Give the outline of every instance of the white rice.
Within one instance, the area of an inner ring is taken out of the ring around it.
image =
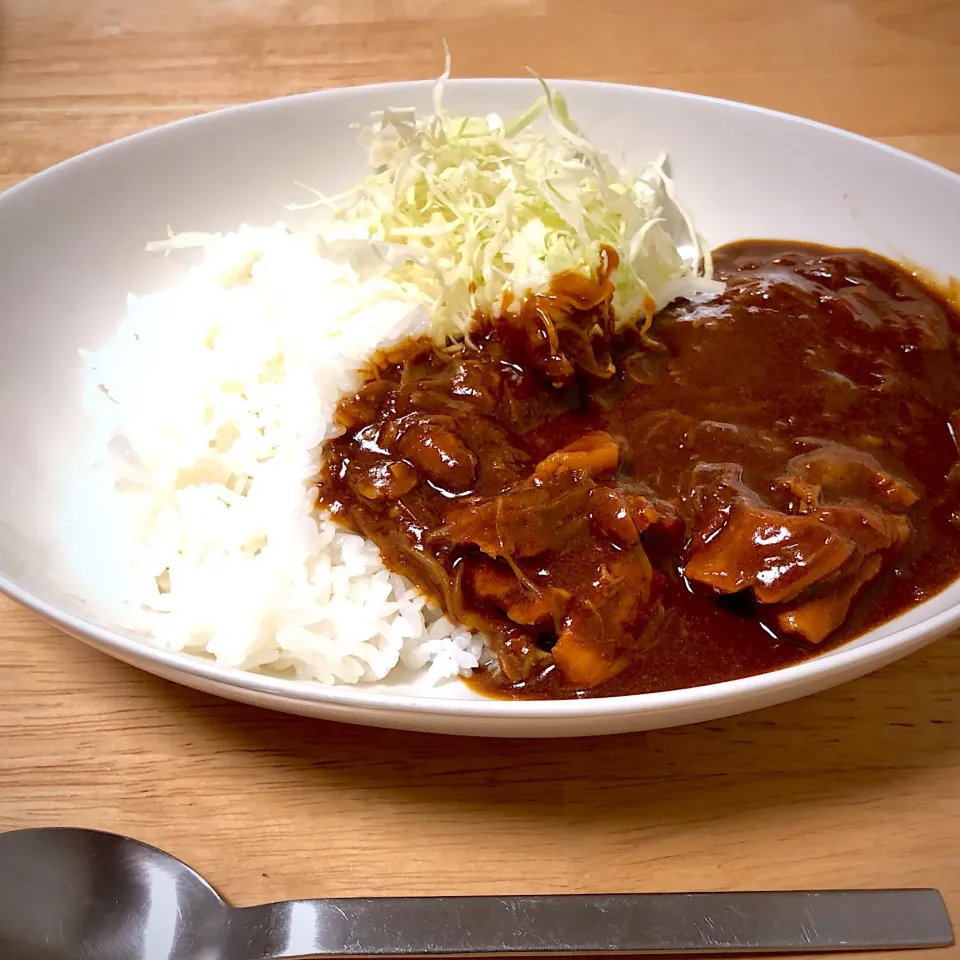
[[[376,347],[425,330],[431,314],[423,293],[375,274],[362,277],[351,266],[320,257],[315,240],[293,236],[280,225],[269,229],[245,228],[207,243],[200,263],[172,288],[129,301],[128,313],[112,344],[86,354],[86,399],[97,436],[110,439],[98,467],[108,489],[97,514],[101,555],[110,552],[110,582],[101,599],[125,627],[168,649],[210,656],[225,666],[282,672],[330,684],[381,680],[398,666],[419,671],[430,682],[463,674],[477,666],[484,640],[449,622],[401,577],[387,571],[374,544],[340,529],[315,505],[321,443],[333,433],[331,417],[342,394],[358,386],[357,369]]]

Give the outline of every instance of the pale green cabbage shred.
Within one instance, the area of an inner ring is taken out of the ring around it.
[[[544,93],[524,113],[507,123],[498,116],[457,116],[443,107],[443,88],[451,67],[448,52],[446,68],[434,87],[434,113],[423,117],[414,108],[389,109],[372,115],[360,129],[373,173],[346,194],[295,206],[329,205],[331,215],[319,233],[324,241],[356,241],[376,251],[395,280],[418,287],[434,301],[433,337],[460,337],[477,309],[499,312],[509,290],[508,302],[545,289],[554,273],[571,270],[588,275],[596,270],[602,243],[617,249],[621,263],[612,277],[615,284],[614,310],[621,323],[637,321],[645,328],[653,311],[676,297],[716,291],[709,250],[676,200],[662,157],[634,175],[616,166],[582,134],[569,116],[565,99],[539,78]],[[544,117],[548,121],[542,131],[534,125]]]

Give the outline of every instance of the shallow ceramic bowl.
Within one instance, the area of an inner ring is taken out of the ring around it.
[[[303,197],[293,184],[303,181],[328,192],[347,187],[364,172],[364,157],[349,126],[374,109],[412,104],[429,110],[430,83],[409,83],[337,90],[238,107],[166,126],[93,151],[39,175],[0,196],[0,287],[3,299],[0,386],[0,588],[74,636],[119,659],[188,686],[274,709],[364,724],[472,735],[560,736],[623,732],[711,719],[800,697],[862,675],[925,645],[960,623],[960,584],[855,641],[802,664],[765,675],[698,688],[579,702],[503,702],[478,698],[456,682],[427,694],[392,684],[332,688],[229,670],[196,658],[162,652],[93,618],[67,576],[68,538],[52,518],[72,475],[77,438],[81,436],[79,347],[98,347],[110,337],[124,311],[126,294],[157,289],[184,269],[182,260],[145,254],[144,243],[174,230],[232,230],[242,222],[268,224],[285,217],[284,204]],[[580,124],[599,145],[638,163],[666,149],[682,200],[712,246],[743,237],[783,237],[868,248],[922,266],[942,278],[960,272],[960,177],[920,160],[842,131],[753,107],[666,91],[581,82],[558,82]],[[475,80],[450,83],[447,104],[455,110],[512,115],[538,94],[532,80]]]

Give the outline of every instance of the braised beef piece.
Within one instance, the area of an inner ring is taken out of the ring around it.
[[[591,433],[540,461],[531,475],[503,493],[490,498],[468,498],[449,509],[446,522],[431,538],[431,544],[444,551],[455,550],[460,558],[475,600],[484,600],[511,622],[536,629],[540,647],[548,647],[555,666],[569,685],[589,688],[616,675],[626,664],[638,638],[657,615],[663,577],[654,571],[640,541],[641,533],[662,522],[653,502],[612,479],[620,460],[617,445],[607,433]],[[500,665],[511,680],[525,679],[530,673],[529,657],[513,657],[510,635],[501,644]],[[496,628],[496,617],[487,617],[487,625]],[[472,548],[478,549],[485,557],[477,558]]]
[[[749,590],[758,603],[769,606],[779,629],[819,644],[843,622],[856,595],[896,559],[911,535],[910,521],[898,512],[908,509],[918,498],[910,486],[886,473],[872,456],[834,443],[792,459],[773,490],[791,494],[785,509],[772,506],[744,484],[738,464],[701,464],[694,470],[694,493],[698,514],[684,575],[723,594]]]
[[[874,254],[777,241],[744,241],[715,251],[716,272],[727,284],[724,294],[681,301],[659,314],[644,336],[612,311],[614,253],[605,251],[598,276],[561,275],[546,294],[505,306],[498,316],[477,316],[465,343],[442,348],[425,339],[408,341],[376,355],[357,394],[343,399],[336,416],[343,433],[325,444],[320,498],[337,519],[375,541],[389,567],[408,576],[453,618],[485,634],[497,658],[468,681],[479,690],[501,696],[563,697],[647,692],[728,680],[793,664],[828,645],[845,641],[938,591],[960,573],[960,346],[957,310],[919,278]]]

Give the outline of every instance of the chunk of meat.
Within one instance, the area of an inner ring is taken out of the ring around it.
[[[534,478],[544,481],[552,477],[567,473],[575,473],[594,478],[610,475],[616,470],[620,457],[619,448],[610,435],[603,432],[592,432],[544,458],[534,470]]]
[[[491,634],[488,627],[488,638],[496,641],[499,666],[504,676],[512,682],[526,681],[553,665],[553,655],[540,647],[531,636],[529,629],[520,626],[512,627],[509,621],[497,626],[496,632]]]
[[[569,594],[550,588],[540,590],[525,588],[512,570],[504,564],[480,557],[470,563],[470,584],[475,595],[482,600],[488,601],[500,610],[513,622],[546,630],[553,628],[555,615],[559,605],[569,599]]]
[[[625,498],[636,528],[641,533],[648,529],[653,530],[673,540],[681,539],[685,531],[685,526],[675,503],[664,499],[637,492],[631,489]]]
[[[633,546],[639,542],[639,531],[649,526],[646,515],[641,511],[633,511],[623,495],[615,487],[605,486],[596,486],[590,493],[588,502],[590,523],[598,535],[623,546]],[[638,528],[638,517],[644,525]]]
[[[337,425],[345,430],[370,423],[375,417],[378,411],[382,407],[387,396],[393,392],[393,385],[383,380],[372,380],[364,385],[358,392],[341,400],[335,413],[334,420]]]
[[[356,491],[367,500],[377,500],[381,499],[396,500],[414,488],[419,480],[416,473],[410,465],[402,461],[383,460],[375,464],[356,478]]]
[[[888,513],[873,505],[849,503],[821,508],[816,516],[820,521],[830,526],[852,540],[861,552],[866,554],[893,549],[898,552],[904,547],[910,538],[911,528],[909,520],[904,515]]]
[[[628,547],[638,543],[641,534],[652,529],[675,540],[683,531],[683,524],[675,507],[666,501],[640,494],[620,484],[605,484],[595,486],[591,491],[589,499],[589,517],[592,528],[597,535],[622,546]]]
[[[592,478],[615,470],[619,455],[616,445],[607,434],[597,433],[587,436],[552,454],[539,463],[530,477],[499,496],[482,500],[471,499],[453,508],[448,515],[446,524],[437,533],[439,539],[461,543],[470,542],[492,558],[525,558],[563,548],[568,542],[582,536],[589,522],[589,499],[593,487]]]
[[[777,603],[793,599],[811,584],[837,570],[854,553],[854,544],[836,531],[812,518],[787,515],[775,510],[745,503],[731,505],[728,521],[712,538],[691,554],[683,571],[687,578],[704,584],[722,593],[735,593],[750,588],[761,603]]]
[[[498,404],[502,388],[499,372],[488,364],[484,364],[474,360],[464,360],[458,364],[449,379],[449,391],[452,396],[463,403],[469,403],[471,407],[487,414],[493,413]]]
[[[659,591],[660,583],[654,576],[650,563],[643,551],[638,549],[600,569],[598,578],[586,589],[581,589],[568,605],[556,642],[551,651],[555,662],[568,684],[583,688],[592,687],[616,675],[626,665],[628,652],[635,647],[651,612],[652,592]]]
[[[788,464],[780,483],[794,494],[796,509],[801,512],[811,512],[817,509],[821,502],[850,499],[874,502],[888,510],[903,513],[917,501],[918,494],[909,484],[886,471],[873,455],[838,443],[831,443],[793,458]]]
[[[829,592],[821,596],[815,596],[779,613],[777,619],[778,626],[785,632],[797,635],[814,644],[820,643],[843,623],[856,596],[881,573],[884,561],[880,555],[876,554],[867,558],[858,569]]]
[[[761,603],[777,603],[793,599],[813,583],[839,569],[854,553],[855,543],[815,517],[787,515],[764,504],[757,495],[743,484],[738,465],[701,465],[695,472],[697,508],[701,522],[684,569],[685,576],[722,593],[736,593],[750,588]]]
[[[627,654],[658,607],[662,577],[654,572],[638,536],[659,518],[654,504],[606,479],[616,469],[619,457],[617,446],[608,435],[599,433],[585,436],[542,460],[529,477],[495,498],[472,498],[451,508],[446,522],[430,542],[459,550],[474,548],[486,556],[465,555],[468,572],[463,581],[476,598],[502,612],[511,623],[536,628],[545,638],[564,681],[585,689],[611,677],[629,662]]]
[[[555,663],[568,685],[589,689],[613,677],[622,670],[625,664],[623,656],[610,656],[603,650],[589,643],[580,633],[576,621],[572,620],[570,624],[564,628],[551,652]]]
[[[852,604],[863,589],[879,576],[887,562],[892,562],[909,540],[912,528],[904,515],[887,513],[871,505],[846,505],[822,508],[819,512],[820,519],[842,532],[856,544],[857,549],[852,558],[830,577],[826,578],[800,598],[801,602],[777,614],[777,624],[786,632],[798,635],[812,643],[820,643],[844,622]]]
[[[470,489],[476,479],[477,459],[463,439],[450,429],[427,421],[415,424],[404,432],[396,446],[400,454],[430,480],[446,491],[460,492]]]
[[[836,505],[819,507],[807,502],[804,512],[791,514],[774,509],[743,483],[738,466],[728,465],[701,465],[694,473],[699,526],[684,571],[686,577],[724,594],[749,590],[760,604],[782,606],[776,617],[779,628],[817,644],[842,623],[857,595],[897,556],[911,535],[910,522],[901,514],[889,512],[876,505],[848,500]]]
[[[588,522],[588,499],[591,486],[570,473],[558,475],[548,482],[535,480],[525,481],[500,496],[459,504],[449,511],[446,522],[432,537],[432,541],[474,545],[489,557],[521,559],[533,557],[563,547],[567,543],[582,536]]]
[[[470,498],[452,507],[435,538],[443,541],[473,544],[490,557],[524,559],[563,549],[571,541],[584,536],[590,526],[605,531],[608,537],[626,546],[637,544],[640,533],[655,524],[675,531],[678,518],[669,505],[659,505],[614,483],[597,483],[598,479],[615,472],[619,456],[618,447],[608,434],[593,432],[543,459],[536,467],[530,477],[498,496],[484,499]]]

